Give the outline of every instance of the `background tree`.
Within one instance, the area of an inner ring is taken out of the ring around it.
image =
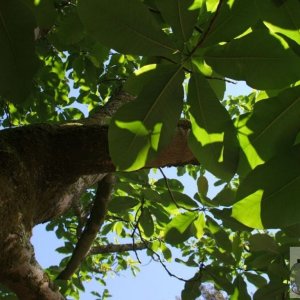
[[[66,295],[77,299],[84,282],[94,275],[103,284],[107,272],[130,268],[135,272],[137,267],[129,257],[129,251],[146,250],[148,255],[159,261],[170,275],[186,282],[180,298],[192,300],[201,295],[200,285],[211,281],[217,289],[225,291],[233,299],[250,299],[246,284],[251,283],[257,288],[253,299],[287,299],[289,271],[288,264],[289,247],[299,245],[300,225],[300,171],[299,167],[300,67],[300,4],[298,0],[180,0],[39,0],[0,1],[0,97],[1,102],[0,163],[0,277],[2,298],[12,299],[14,293],[21,299],[63,299]],[[46,222],[66,244],[57,251],[67,254],[59,265],[43,271],[36,261],[30,239],[33,226]],[[197,182],[199,190],[193,199],[183,193],[183,187],[179,180],[163,178],[157,181],[149,180],[149,169],[177,165],[179,177],[188,172]],[[199,268],[193,278],[186,280],[168,270],[164,262],[172,259],[171,245],[180,250],[185,258],[181,263]],[[248,96],[223,100],[226,80],[244,80],[256,91]],[[205,174],[206,170],[214,174],[223,190],[211,200],[207,196],[208,184]],[[79,104],[87,105],[88,117],[77,108]],[[95,298],[106,299],[110,294],[104,289],[102,296],[95,292]],[[125,243],[112,244],[113,236]]]

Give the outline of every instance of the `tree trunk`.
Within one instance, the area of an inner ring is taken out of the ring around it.
[[[41,124],[3,130],[0,133],[0,187],[1,191],[0,198],[0,281],[17,294],[20,299],[64,299],[55,289],[35,259],[33,249],[30,243],[31,231],[34,225],[45,222],[61,215],[66,212],[85,189],[99,181],[106,173],[115,171],[115,167],[109,155],[107,137],[108,127],[94,122],[76,122],[57,125]],[[158,167],[182,165],[196,162],[187,145],[187,138],[189,127],[186,123],[182,123],[178,127],[172,141],[148,167]]]

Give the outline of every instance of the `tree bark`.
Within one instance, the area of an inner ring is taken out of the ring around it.
[[[108,127],[103,120],[107,118],[107,113],[102,110],[94,118],[62,124],[40,124],[8,129],[0,131],[0,247],[1,251],[0,260],[0,282],[4,284],[17,294],[20,299],[64,299],[55,289],[35,259],[33,249],[30,243],[31,231],[34,225],[48,221],[65,213],[87,188],[96,183],[108,173],[116,171],[109,154],[108,143]],[[187,144],[187,138],[189,131],[189,123],[181,122],[178,126],[171,142],[166,148],[161,151],[157,158],[145,167],[149,168],[153,167],[176,166],[192,163],[197,163]],[[120,96],[117,101],[108,105],[106,110],[109,117],[122,103],[133,100],[126,94]]]

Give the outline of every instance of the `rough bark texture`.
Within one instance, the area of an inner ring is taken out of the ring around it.
[[[103,121],[109,116],[124,102],[132,100],[128,95],[122,93],[115,103],[107,105],[106,109],[99,112],[98,117],[66,124],[40,124],[8,129],[0,131],[0,247],[1,251],[0,260],[0,282],[4,284],[17,294],[20,299],[64,299],[55,289],[36,261],[30,241],[32,227],[37,224],[45,222],[65,213],[86,189],[100,180],[107,173],[115,171],[115,167],[109,155],[107,132],[108,128]],[[178,126],[172,141],[160,154],[155,161],[149,163],[147,167],[158,167],[182,165],[197,162],[187,146],[187,137],[190,126],[184,122]]]

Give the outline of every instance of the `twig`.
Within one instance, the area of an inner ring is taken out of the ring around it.
[[[175,199],[171,189],[170,188],[168,181],[168,179],[164,173],[162,169],[163,168],[158,168],[162,175],[166,184],[167,189],[170,196],[172,200],[177,208],[177,209],[181,209],[192,212],[199,211],[200,209],[201,208],[190,209],[183,206],[179,205]]]
[[[228,82],[226,83],[236,84],[236,82],[234,81],[229,80],[225,78],[221,78],[209,76],[205,76],[205,78],[213,80],[218,80]]]
[[[199,41],[191,52],[189,56],[190,57],[194,54],[197,49],[201,46],[210,32],[220,11],[221,7],[223,3],[223,0],[220,0],[217,7],[216,11],[214,15],[210,21],[210,22],[206,31],[204,32]]]
[[[89,251],[92,244],[104,221],[106,215],[108,202],[110,201],[114,180],[114,176],[112,174],[108,174],[98,183],[98,187],[94,201],[93,207],[85,228],[80,238],[77,243],[72,255],[72,256],[64,270],[58,275],[57,279],[66,280],[70,278],[77,269],[86,256]]]

